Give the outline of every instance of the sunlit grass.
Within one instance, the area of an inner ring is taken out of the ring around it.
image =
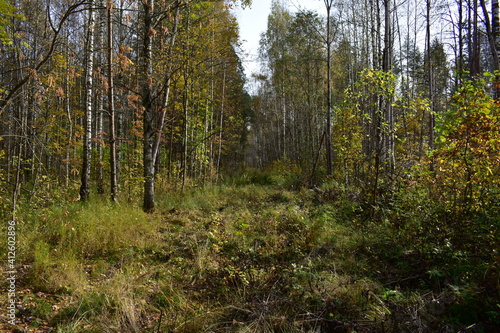
[[[365,221],[359,204],[344,199],[324,200],[308,189],[292,190],[280,187],[249,184],[208,186],[183,190],[157,190],[157,211],[153,214],[144,214],[138,205],[113,204],[104,200],[92,200],[87,203],[72,203],[36,209],[25,209],[19,216],[19,263],[25,266],[24,284],[41,298],[47,295],[46,312],[34,307],[26,309],[39,321],[48,321],[57,332],[317,332],[334,329],[333,323],[346,329],[357,329],[351,323],[361,320],[369,321],[371,329],[397,332],[399,327],[388,325],[389,319],[399,315],[402,321],[409,319],[411,307],[420,306],[423,312],[433,315],[433,310],[426,307],[429,302],[417,291],[403,294],[390,283],[408,277],[414,263],[403,263],[403,245],[388,222],[373,223]],[[65,295],[65,301],[58,301],[49,295]]]

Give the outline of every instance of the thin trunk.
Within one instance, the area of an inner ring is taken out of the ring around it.
[[[103,159],[104,151],[103,153],[104,137],[103,129],[104,117],[104,100],[105,96],[101,90],[98,95],[98,98],[96,114],[97,119],[96,132],[96,136],[97,160],[97,173],[96,177],[97,183],[97,190],[98,194],[105,194],[104,185],[104,164]]]
[[[2,96],[0,96],[0,116],[9,103],[29,81],[33,78],[33,74],[38,72],[51,58],[58,44],[58,38],[64,24],[73,13],[80,11],[79,7],[88,2],[84,1],[81,1],[69,6],[67,10],[61,15],[61,18],[57,25],[52,27],[53,36],[50,42],[48,51],[43,55],[38,63],[26,74],[21,77],[10,89],[6,89]],[[90,12],[92,12],[93,0],[89,1]]]
[[[94,43],[95,13],[93,8],[93,2],[91,0],[89,10],[88,28],[87,35],[87,43],[86,52],[87,60],[85,68],[86,81],[85,92],[85,119],[84,128],[83,151],[83,156],[81,177],[80,200],[85,201],[89,199],[90,189],[91,170],[92,144],[91,138],[92,134],[92,112],[93,76],[93,63]]]
[[[432,60],[431,39],[431,31],[430,27],[431,23],[430,17],[431,13],[431,0],[427,0],[426,7],[426,35],[427,53],[428,81],[428,90],[430,102],[429,123],[429,149],[432,150],[434,149],[434,134],[435,118],[434,114],[435,102],[435,90],[434,86],[435,82],[434,77],[434,73]],[[431,160],[430,169],[432,172],[434,169],[434,162],[435,161]]]
[[[472,0],[473,2],[472,35],[472,49],[470,65],[470,72],[473,77],[480,73],[480,34],[478,24],[478,0]],[[469,10],[470,12],[470,7]]]
[[[172,61],[171,57],[173,53],[173,49],[175,44],[178,28],[180,15],[179,16],[180,3],[177,3],[174,20],[174,27],[170,41],[169,50],[168,48],[167,58],[170,63],[166,72],[166,78],[164,84],[164,92],[162,104],[163,104],[158,125],[157,126],[157,131],[153,149],[153,155],[154,165],[157,162],[162,135],[168,103],[169,102],[171,81],[173,69]]]
[[[494,39],[495,45],[497,52],[500,48],[500,10],[499,1],[497,0],[492,0],[492,34]]]
[[[109,123],[110,153],[110,171],[111,201],[117,201],[117,193],[118,189],[117,178],[116,143],[115,126],[115,116],[114,93],[113,68],[113,34],[112,17],[113,5],[112,0],[108,0],[107,7],[108,53],[107,73],[108,79],[108,108],[110,119]]]
[[[64,106],[68,120],[68,136],[66,149],[65,162],[65,175],[66,173],[65,182],[66,186],[69,186],[70,172],[70,156],[73,137],[73,122],[71,114],[70,104],[69,85],[69,69],[66,74],[65,83],[65,93]]]
[[[188,113],[189,105],[189,100],[188,81],[187,76],[188,78],[188,69],[186,69],[185,77],[184,98],[184,124],[183,153],[183,160],[182,185],[182,189],[184,189],[186,184],[187,179],[188,165],[188,148],[189,136],[188,138],[189,130],[189,111]]]
[[[208,129],[208,133],[212,133],[214,126],[214,107],[215,101],[214,103],[215,89],[215,66],[212,59],[211,73],[210,92],[210,102],[211,100],[210,109],[210,115]],[[209,147],[208,146],[209,154],[210,178],[211,181],[214,181],[213,177],[214,165],[214,144],[215,136],[211,136],[209,140],[210,140]],[[212,30],[212,41],[214,41],[214,34]]]
[[[391,0],[384,0],[385,31],[384,36],[383,72],[390,72],[392,68],[393,46],[392,29]],[[389,96],[386,102],[386,121],[388,126],[386,136],[385,134],[386,148],[385,146],[386,160],[390,172],[393,172],[395,167],[394,140],[395,142],[394,133],[394,117],[392,105],[392,97]]]
[[[324,0],[327,12],[327,35],[326,39],[327,49],[327,112],[326,135],[326,152],[327,174],[332,175],[333,174],[332,155],[333,155],[332,150],[331,134],[332,110],[331,85],[331,45],[332,39],[330,35],[331,33],[331,16],[330,14],[333,3],[333,0]]]
[[[216,182],[218,182],[220,174],[220,165],[222,152],[223,130],[223,129],[224,108],[226,81],[226,65],[224,62],[223,69],[223,76],[222,89],[221,110],[219,128],[219,143],[218,152],[217,167],[217,171]]]
[[[460,75],[457,75],[456,87],[459,83],[459,78],[462,73],[464,69],[464,57],[463,48],[464,50],[463,41],[463,7],[462,0],[458,0],[458,4],[459,6],[458,10],[459,14],[458,29],[458,46],[459,50],[458,55],[458,59],[457,70]]]
[[[101,89],[97,89],[96,106],[96,118],[95,143],[97,154],[96,181],[97,193],[101,195],[105,193],[104,184],[104,163],[103,159],[104,151],[104,105],[106,96],[103,88],[99,87]],[[104,29],[103,25],[105,22],[102,11],[100,10],[97,18],[96,31],[96,42],[95,49],[98,50],[104,47],[103,37]],[[104,64],[103,53],[99,52],[98,55],[97,62],[95,66],[102,82],[103,76],[101,72],[101,68]],[[96,5],[100,9],[103,5],[103,1],[99,0]]]
[[[154,187],[155,183],[153,149],[154,131],[153,122],[153,70],[152,46],[154,33],[153,28],[153,22],[154,0],[148,0],[143,2],[144,14],[144,36],[142,53],[143,61],[143,75],[144,79],[143,84],[142,101],[142,105],[144,109],[143,120],[143,134],[144,132],[143,141],[144,187],[143,210],[147,212],[154,212],[155,204],[155,191]]]
[[[124,134],[125,130],[124,125],[124,115],[125,109],[123,99],[121,105],[117,114],[117,146],[116,169],[116,174],[117,182],[119,185],[121,177],[122,161],[123,152],[122,150]],[[124,0],[120,0],[119,15],[119,23],[117,28],[118,38],[119,43],[123,42],[124,36],[124,31],[123,27],[124,17]],[[120,47],[118,52],[123,52]]]
[[[184,106],[183,104],[184,112],[184,132],[183,143],[182,178],[182,189],[184,190],[186,185],[188,173],[188,148],[189,136],[188,138],[189,130],[189,111],[188,113],[189,105],[189,75],[190,65],[189,58],[187,58],[186,63],[184,75]],[[188,7],[188,14],[186,28],[186,34],[189,35],[190,27],[190,19],[189,15],[191,14]],[[187,48],[189,53],[190,46],[188,42]]]
[[[203,146],[202,153],[204,158],[208,158],[208,145],[210,140],[210,136],[208,134],[208,126],[209,122],[208,121],[210,112],[209,109],[209,105],[210,101],[207,97],[205,100],[205,112],[204,119],[203,134],[203,138],[207,138],[203,144]],[[199,178],[202,179],[202,182],[205,183],[208,173],[209,163],[203,163],[200,168],[199,173]],[[213,81],[213,76],[211,76],[211,81]]]
[[[287,145],[286,138],[287,140],[286,131],[286,124],[287,124],[286,120],[287,112],[286,104],[285,81],[285,70],[286,62],[284,62],[281,68],[282,71],[281,76],[281,98],[282,106],[281,104],[282,118],[282,132],[281,130],[282,138],[282,157],[285,161],[287,158]],[[285,59],[285,55],[283,54],[281,59]]]

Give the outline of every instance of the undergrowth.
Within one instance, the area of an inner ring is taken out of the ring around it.
[[[97,200],[86,203],[66,203],[37,208],[23,207],[18,214],[19,251],[17,260],[20,273],[18,315],[19,327],[44,332],[356,332],[418,332],[457,331],[468,327],[475,332],[494,331],[499,319],[498,297],[498,263],[488,257],[471,259],[466,252],[450,251],[448,245],[426,233],[425,213],[432,222],[435,217],[430,209],[424,211],[425,202],[413,202],[400,196],[408,210],[394,200],[379,204],[374,220],[367,219],[368,206],[359,192],[326,184],[318,191],[290,186],[262,176],[253,175],[235,180],[230,184],[192,188],[183,191],[159,190],[156,213],[147,215],[137,207]]]

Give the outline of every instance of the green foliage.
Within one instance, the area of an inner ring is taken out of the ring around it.
[[[421,96],[414,97],[402,96],[395,101],[394,105],[397,112],[401,114],[404,120],[403,122],[397,122],[394,127],[396,143],[396,153],[402,165],[414,165],[419,164],[424,151],[429,151],[429,144],[428,140],[424,140],[426,137],[424,132],[425,130],[426,118],[431,114],[431,104],[430,100]]]
[[[277,160],[272,162],[268,169],[269,174],[272,180],[272,184],[278,185],[282,185],[293,186],[298,180],[302,172],[300,167],[291,161],[287,160]]]
[[[338,178],[345,180],[346,185],[353,180],[350,178],[354,175],[356,168],[362,168],[364,162],[364,158],[362,152],[364,135],[363,134],[362,120],[365,116],[361,113],[353,98],[351,101],[350,97],[354,97],[350,93],[346,93],[348,98],[342,107],[336,108],[336,118],[333,125],[333,132],[337,135],[333,136],[332,145],[336,153],[336,157],[339,167],[335,169],[340,173]]]
[[[364,204],[353,187],[343,188],[332,179],[315,192],[306,189],[292,190],[277,186],[249,184],[248,178],[245,185],[208,186],[180,191],[159,191],[157,214],[149,216],[134,208],[93,201],[48,207],[35,213],[24,212],[19,218],[33,221],[20,230],[22,253],[19,259],[26,265],[27,282],[41,295],[60,295],[31,301],[41,306],[25,308],[40,323],[45,322],[61,332],[131,332],[139,330],[193,332],[212,330],[244,330],[304,332],[316,327],[326,330],[355,328],[361,319],[372,329],[393,332],[439,329],[444,323],[455,329],[476,321],[495,321],[495,283],[499,272],[494,264],[470,260],[452,244],[435,236],[439,214],[430,202],[425,187],[408,184],[395,194],[396,200],[379,207],[376,221],[366,222],[363,211]],[[277,164],[276,171],[284,172],[290,168]]]
[[[0,45],[8,45],[12,44],[12,35],[7,31],[7,27],[10,27],[12,24],[12,18],[19,20],[23,20],[24,16],[18,13],[16,7],[7,1],[1,0],[0,3]]]
[[[451,108],[440,116],[436,127],[438,148],[432,155],[436,163],[436,176],[439,187],[436,188],[443,194],[441,199],[446,201],[454,210],[482,210],[495,203],[491,201],[500,191],[500,111],[498,103],[485,91],[486,83],[485,79],[478,79],[473,81],[464,81],[453,97]],[[490,81],[496,85],[494,77]]]
[[[371,68],[363,70],[359,73],[359,81],[345,91],[345,99],[335,110],[336,115],[333,127],[333,144],[336,153],[337,171],[336,178],[342,180],[345,186],[358,185],[362,182],[373,184],[375,176],[378,172],[375,168],[374,160],[379,157],[384,136],[389,134],[389,125],[386,120],[385,113],[388,103],[392,104],[396,96],[396,77],[393,73]]]

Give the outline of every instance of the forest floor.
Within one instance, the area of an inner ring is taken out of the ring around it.
[[[18,233],[16,297],[17,302],[16,327],[6,323],[7,282],[2,280],[0,286],[1,332],[305,332],[498,332],[498,263],[478,269],[478,283],[465,283],[458,277],[466,272],[452,273],[465,268],[438,255],[426,255],[395,232],[388,212],[386,221],[369,222],[355,193],[335,193],[248,182],[243,184],[212,186],[181,191],[159,190],[156,213],[147,215],[134,204],[113,204],[97,199],[88,203],[72,203],[26,208],[18,216]],[[476,271],[469,266],[469,275]],[[7,269],[2,267],[2,277]]]

